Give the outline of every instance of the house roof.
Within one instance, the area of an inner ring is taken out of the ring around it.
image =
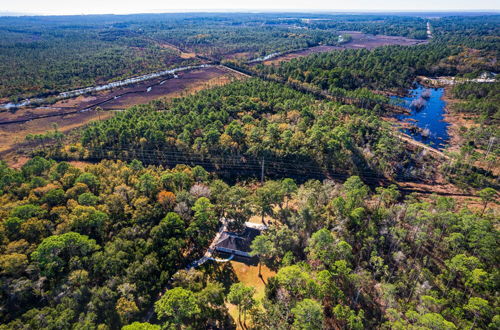
[[[243,233],[223,232],[220,238],[216,244],[216,248],[223,248],[227,249],[240,251],[249,253],[251,250],[250,246],[254,238],[260,234],[260,230],[253,228],[246,227]]]

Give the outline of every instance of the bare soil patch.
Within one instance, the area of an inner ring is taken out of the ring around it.
[[[267,65],[274,65],[278,64],[282,62],[287,62],[295,58],[303,57],[312,54],[317,53],[328,52],[334,50],[340,50],[344,49],[343,47],[335,46],[321,45],[323,46],[317,46],[302,50],[295,52],[293,52],[264,61],[262,64]]]
[[[248,60],[255,56],[255,52],[233,52],[235,53],[230,53],[225,55],[224,57],[225,59],[234,60]]]
[[[79,96],[74,98],[68,99],[64,99],[57,102],[53,105],[53,107],[64,108],[75,108],[79,107],[83,104],[91,104],[98,101],[98,97],[95,95],[81,95]],[[108,94],[110,93],[110,89],[102,92],[103,95]]]
[[[124,94],[101,105],[102,109],[124,109],[134,105],[147,103],[155,99],[162,98],[170,98],[177,97],[193,93],[203,89],[226,84],[235,79],[240,79],[240,76],[222,67],[210,67],[179,73],[177,78],[167,79],[159,79],[151,80],[127,89],[125,95],[123,90],[107,95],[106,98],[109,99],[120,94]],[[148,92],[148,86],[152,86]]]
[[[159,78],[120,88],[60,101],[48,108],[23,108],[13,112],[5,111],[0,113],[0,122],[15,120],[29,120],[22,123],[14,123],[0,126],[0,158],[6,160],[9,164],[23,166],[19,162],[19,157],[25,157],[29,146],[25,141],[26,134],[41,134],[53,129],[53,124],[57,124],[59,131],[66,133],[83,126],[94,120],[104,120],[114,115],[114,111],[86,111],[74,113],[89,108],[94,109],[98,103],[105,110],[118,110],[127,108],[134,105],[147,103],[157,98],[173,98],[196,92],[207,88],[226,84],[235,79],[241,79],[245,77],[223,67],[210,67],[178,73],[178,78]],[[54,115],[54,117],[44,118],[36,118],[45,115]],[[147,91],[151,85],[151,91]]]
[[[451,97],[451,86],[445,87],[445,92],[442,99],[446,102],[446,110],[445,119],[450,125],[448,132],[450,136],[450,141],[448,151],[452,151],[457,152],[464,141],[460,133],[461,127],[470,128],[478,126],[478,124],[474,122],[474,118],[469,114],[459,113],[452,110],[452,106],[460,101]]]
[[[71,165],[81,170],[85,170],[88,166],[93,164],[93,163],[85,161],[68,161]]]
[[[54,129],[52,124],[57,124],[59,131],[66,134],[75,129],[85,125],[94,120],[103,120],[109,118],[114,115],[114,112],[102,112],[98,113],[93,111],[78,113],[50,118],[46,118],[34,120],[23,123],[19,123],[0,126],[0,159],[6,161],[8,165],[17,168],[21,167],[28,159],[29,152],[34,146],[34,142],[28,143],[25,139],[26,135],[31,134],[42,134]]]
[[[16,169],[20,169],[30,158],[25,156],[21,156],[23,155],[12,158],[12,159],[10,163],[8,163],[10,167]]]
[[[355,31],[339,31],[344,34],[348,34],[353,38],[350,42],[341,46],[345,49],[358,49],[362,48],[371,49],[378,47],[390,45],[396,45],[409,46],[427,43],[427,40],[420,40],[414,39],[398,36],[374,35],[366,34],[361,32]]]
[[[176,46],[172,44],[165,42],[161,43],[159,43],[160,47],[165,48],[171,49],[179,52],[179,56],[183,59],[191,59],[196,57],[196,54],[193,52],[186,52],[182,50]]]
[[[476,116],[470,114],[453,111],[452,106],[460,101],[451,97],[451,92],[452,86],[446,86],[444,95],[443,96],[443,100],[447,102],[445,119],[450,125],[448,131],[450,138],[449,146],[447,149],[448,152],[460,152],[460,147],[466,143],[462,135],[462,130],[474,128],[480,126],[480,124],[476,122]],[[474,165],[480,168],[492,170],[493,175],[498,176],[500,175],[500,166],[498,166],[498,158],[496,162],[496,166],[492,166],[486,161],[484,157],[480,157],[480,159],[473,163]],[[476,152],[485,156],[487,154],[484,150],[476,148]]]
[[[352,37],[351,41],[340,46],[330,46],[326,45],[311,47],[307,49],[288,53],[259,63],[266,65],[275,65],[279,63],[289,61],[295,58],[306,56],[315,53],[329,52],[334,50],[357,49],[372,49],[383,46],[392,45],[396,45],[409,46],[427,43],[427,40],[420,40],[397,36],[371,35],[356,31],[340,31],[341,33],[348,34]]]

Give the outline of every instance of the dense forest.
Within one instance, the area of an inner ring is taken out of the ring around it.
[[[480,192],[483,202],[477,212],[458,208],[451,198],[434,197],[424,202],[411,196],[403,200],[395,186],[371,190],[356,176],[340,184],[312,180],[298,187],[291,179],[268,181],[258,188],[242,184],[231,186],[214,178],[201,167],[178,166],[172,169],[142,165],[138,160],[130,163],[107,161],[80,170],[66,163],[34,158],[17,171],[0,165],[1,205],[0,209],[1,267],[1,329],[24,329],[115,328],[132,323],[124,329],[160,328],[140,322],[153,310],[159,323],[168,328],[235,328],[224,302],[228,301],[238,306],[240,321],[260,329],[381,328],[449,329],[458,328],[497,328],[499,323],[495,293],[498,289],[498,245],[497,219],[488,207],[494,197],[490,188]],[[253,289],[231,279],[229,264],[208,264],[196,270],[183,270],[207,246],[218,226],[219,216],[230,217],[236,227],[253,212],[274,218],[271,228],[252,242],[253,253],[278,274],[267,281],[264,300],[256,302],[252,297]],[[165,285],[170,289],[152,306]]]
[[[383,102],[378,92],[404,94],[419,76],[429,77],[444,76],[460,77],[465,80],[479,78],[485,75],[492,77],[499,71],[498,60],[499,52],[497,36],[499,32],[497,15],[482,19],[473,17],[465,18],[463,24],[455,17],[433,21],[435,40],[427,44],[409,47],[397,46],[380,47],[373,50],[337,50],[296,59],[276,65],[261,65],[245,68],[270,79],[315,90],[321,90],[337,99],[359,99]],[[478,188],[495,185],[494,167],[500,149],[496,143],[500,135],[498,128],[498,83],[481,83],[468,82],[458,84],[449,91],[454,100],[449,109],[468,116],[480,125],[462,127],[457,133],[461,142],[457,151],[450,154],[452,160],[441,167],[443,176],[449,181],[463,188],[472,187]],[[472,164],[478,160],[486,164],[481,168],[475,168]],[[362,102],[369,104],[365,108],[372,109],[374,102]]]
[[[361,31],[367,33],[403,36],[421,39],[426,39],[426,20],[418,17],[391,15],[352,15],[302,14],[194,14],[186,14],[73,16],[21,17],[0,17],[0,96],[16,100],[23,97],[49,94],[132,76],[197,62],[197,58],[184,58],[180,51],[192,52],[218,60],[242,56],[247,59],[273,53],[305,48],[318,45],[337,45],[341,31]],[[480,17],[449,17],[431,21],[438,41],[498,52],[498,41],[493,37],[498,34],[498,16],[484,16]],[[447,49],[441,49],[444,58],[449,55]]]
[[[337,45],[339,34],[334,31],[306,30],[288,26],[275,25],[265,26],[251,24],[240,26],[230,26],[219,24],[214,25],[186,28],[182,26],[168,27],[161,26],[151,34],[153,38],[175,44],[182,48],[219,60],[224,58],[241,57],[247,59],[274,53],[306,48],[320,44]],[[197,26],[195,21],[193,26]]]
[[[402,16],[368,15],[350,15],[347,17],[339,15],[334,17],[328,18],[313,19],[301,21],[311,27],[323,30],[333,29],[340,31],[359,31],[371,34],[378,34],[396,36],[403,36],[416,39],[427,39],[426,20],[420,17]]]
[[[330,31],[297,29],[287,24],[279,25],[279,15],[269,15],[268,19],[274,22],[267,24],[267,19],[245,14],[232,16],[220,14],[207,17],[198,15],[174,14],[170,15],[92,16],[75,17],[71,16],[53,17],[0,17],[0,98],[7,97],[15,101],[21,97],[50,94],[152,72],[199,62],[197,58],[183,58],[176,46],[190,52],[194,51],[218,58],[226,54],[238,52],[248,52],[257,55],[308,47],[322,43],[336,43],[338,35]]]
[[[493,57],[491,61],[478,54],[472,58],[479,58],[476,62],[470,60],[473,54],[469,54],[461,47],[436,42],[431,44],[408,47],[398,46],[391,46],[381,47],[374,50],[343,50],[313,55],[298,59],[276,66],[268,66],[260,65],[255,69],[269,75],[276,75],[288,80],[297,81],[313,85],[329,92],[334,95],[342,95],[349,91],[365,88],[380,90],[405,91],[419,75],[430,76],[455,76],[473,72],[477,75],[485,71],[498,71],[498,64]],[[462,65],[460,58],[469,57],[468,65]]]
[[[499,42],[497,38],[500,32],[498,26],[499,16],[486,16],[484,17],[450,17],[431,21],[434,39],[429,43],[410,47],[398,46],[390,46],[380,47],[373,50],[358,49],[352,50],[337,50],[325,53],[315,54],[278,65],[266,66],[261,64],[252,69],[271,76],[277,76],[287,80],[309,84],[339,96],[355,96],[354,92],[360,92],[365,89],[403,92],[415,81],[416,76],[461,76],[474,79],[484,72],[498,72]],[[355,29],[370,33],[381,33],[376,31],[371,31],[370,27],[376,29],[377,24],[364,24],[366,31],[359,26]],[[408,28],[413,26],[403,19],[394,19],[399,24],[405,24]],[[391,20],[382,20],[384,27],[390,26]],[[328,24],[323,20],[315,20],[314,24]],[[345,24],[341,21],[332,24]],[[418,22],[417,18],[409,21]],[[386,30],[385,34],[392,34]],[[405,35],[402,31],[399,35]]]
[[[69,133],[57,127],[43,134],[28,134],[21,144],[15,168],[0,160],[0,329],[97,329],[101,330],[220,329],[318,330],[325,329],[500,329],[499,284],[500,246],[496,166],[498,162],[499,82],[482,83],[472,80],[483,75],[494,77],[499,70],[499,15],[426,18],[397,15],[339,15],[291,13],[242,14],[189,14],[16,17],[0,17],[0,98],[15,100],[25,96],[44,95],[187,64],[213,62],[254,75],[172,99],[159,99],[116,112]],[[452,76],[466,82],[447,87],[450,114],[472,119],[473,125],[462,128],[454,151],[440,152],[411,143],[389,123],[389,94],[404,94],[419,76]],[[336,50],[268,66],[248,63],[251,58],[318,45],[338,45],[340,33],[348,40],[348,31],[427,39],[427,21],[431,24],[432,38],[420,45]],[[267,225],[251,242],[249,259],[228,261],[222,253],[205,258],[225,228],[232,239],[245,231],[246,221]],[[244,260],[248,271],[243,278],[234,265]],[[364,104],[343,101],[349,98],[364,98]]]
[[[254,78],[201,92],[195,95],[166,102],[157,101],[147,105],[137,106],[116,115],[112,119],[93,123],[83,131],[81,141],[89,159],[111,158],[128,159],[140,159],[148,163],[162,163],[173,164],[193,161],[197,164],[206,164],[210,169],[225,170],[237,170],[231,175],[241,172],[260,173],[260,161],[263,157],[268,164],[266,173],[282,175],[290,171],[298,175],[321,175],[319,176],[358,174],[373,181],[379,178],[399,176],[406,177],[431,175],[432,171],[429,167],[425,170],[415,165],[424,163],[425,157],[414,157],[404,149],[400,141],[392,135],[389,126],[380,119],[376,108],[372,110],[360,109],[353,106],[318,101],[314,97],[278,84]],[[61,157],[79,156],[82,152],[75,146],[74,150],[57,150],[51,155]]]
[[[458,16],[442,17],[435,20],[431,20],[433,34],[437,39],[451,44],[464,46],[476,49],[483,49],[493,51],[497,56],[500,49],[500,40],[497,39],[500,34],[499,15],[473,16]]]
[[[334,328],[357,329],[370,328],[415,329],[498,328],[495,293],[498,289],[498,238],[494,225],[497,221],[485,211],[492,192],[484,191],[484,210],[477,213],[458,209],[451,198],[435,197],[425,203],[409,196],[403,203],[398,202],[399,194],[395,187],[379,188],[373,193],[356,177],[351,177],[342,186],[311,181],[300,187],[295,194],[298,201],[295,207],[280,206],[280,211],[272,215],[280,221],[252,244],[261,257],[261,261],[278,270],[277,275],[268,281],[261,309],[248,304],[252,320],[259,328],[305,329]],[[240,289],[232,286],[231,291]]]
[[[177,270],[187,266],[190,261],[201,254],[217,228],[219,215],[210,197],[208,184],[218,184],[200,167],[191,168],[184,166],[169,170],[158,168],[145,168],[137,161],[127,164],[120,162],[104,162],[82,171],[64,162],[57,163],[41,158],[33,158],[19,171],[10,169],[2,163],[0,169],[1,208],[0,216],[3,220],[0,231],[2,257],[0,257],[2,306],[0,316],[3,329],[24,328],[67,329],[78,322],[82,328],[93,328],[101,323],[115,329],[148,309],[165,283]]]
[[[194,61],[181,58],[176,50],[161,47],[158,43],[148,39],[136,32],[113,29],[87,23],[87,25],[71,25],[67,22],[58,24],[52,22],[48,19],[32,20],[20,23],[13,18],[0,18],[0,97],[8,97],[14,101],[24,96],[47,95],[76,88],[91,86],[97,84],[161,70],[174,66],[180,66]]]
[[[419,18],[395,16],[352,16],[317,14],[308,14],[305,20],[302,14],[194,14],[187,14],[71,16],[23,17],[0,17],[0,98],[6,97],[15,101],[22,97],[39,96],[92,85],[196,62],[196,58],[184,58],[177,47],[186,52],[192,52],[218,60],[240,55],[247,59],[273,53],[305,48],[322,44],[336,45],[341,29],[353,29],[378,34],[401,35],[415,37],[425,35],[425,22]]]

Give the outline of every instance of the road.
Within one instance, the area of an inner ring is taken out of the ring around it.
[[[152,73],[117,81],[102,85],[93,86],[85,88],[72,90],[60,93],[54,97],[57,100],[71,98],[90,93],[112,89],[129,85],[159,77],[170,75],[174,75],[179,72],[214,66],[211,64],[202,64],[200,65],[186,66]],[[34,98],[30,99],[26,99],[19,103],[8,103],[0,104],[0,110],[9,110],[13,108],[24,107],[36,102],[46,102],[48,98]]]
[[[421,148],[430,152],[440,157],[448,160],[450,157],[441,151],[423,143],[417,141],[405,134],[397,132],[393,135],[405,142],[411,145]]]
[[[213,259],[213,254],[215,251],[215,247],[220,238],[223,233],[223,232],[227,231],[227,222],[225,218],[221,218],[220,220],[222,224],[214,238],[208,248],[204,255],[199,259],[190,264],[186,269],[188,270],[192,268],[195,268],[201,265],[207,261]]]
[[[107,103],[125,95],[145,93],[151,90],[151,88],[161,84],[172,77],[165,77],[165,80],[159,81],[145,85],[143,89],[139,90],[128,91],[124,90],[122,93],[116,94],[106,99],[96,102],[92,104],[88,104],[81,108],[73,110],[66,110],[60,107],[60,111],[33,116],[24,116],[12,120],[0,121],[0,125],[20,124],[34,120],[43,119],[43,118],[60,117],[73,114],[90,111],[94,111],[96,107]],[[232,72],[248,77],[248,75],[225,66],[221,65],[201,65],[203,66],[185,67],[175,72],[194,70],[201,68],[212,67],[223,68]],[[6,111],[5,109],[14,105],[4,104],[0,106],[0,111]],[[32,102],[35,100],[27,100],[23,102]],[[80,94],[81,90],[76,92]],[[98,88],[98,86],[92,88]]]
[[[213,260],[218,261],[213,258],[213,254],[215,251],[215,247],[221,236],[223,232],[227,231],[227,222],[225,218],[221,218],[220,221],[222,224],[213,239],[204,255],[199,259],[191,263],[186,269],[187,270],[198,267],[204,263],[209,260]],[[144,319],[145,322],[149,322],[154,314],[154,303],[146,315]],[[157,300],[161,298],[161,295],[169,288],[165,287],[160,292]]]
[[[466,83],[470,82],[479,83],[493,83],[497,82],[497,79],[493,78],[468,78],[454,77],[450,77],[442,76],[444,77],[433,78],[427,77],[423,77],[424,81],[438,86],[445,85],[453,85]]]
[[[433,37],[432,32],[432,28],[430,22],[427,22],[427,37],[430,39],[434,38]]]

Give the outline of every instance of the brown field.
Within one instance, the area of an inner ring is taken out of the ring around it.
[[[467,208],[473,212],[481,212],[484,205],[476,190],[466,191],[462,190],[456,186],[446,181],[440,173],[434,179],[427,182],[398,182],[397,184],[400,189],[411,189],[420,200],[429,202],[433,200],[435,195],[453,198],[454,201],[459,208]],[[488,207],[496,217],[500,212],[500,198],[497,198],[496,203],[489,203]]]
[[[0,159],[4,160],[11,166],[17,168],[21,166],[28,160],[27,155],[31,147],[25,140],[26,135],[31,134],[41,134],[54,129],[52,124],[57,124],[58,130],[64,133],[68,133],[72,130],[87,124],[92,121],[100,119],[103,120],[112,116],[113,112],[98,113],[91,111],[50,118],[46,118],[34,120],[23,123],[19,123],[0,126]]]
[[[20,109],[14,112],[5,111],[0,113],[0,122],[15,120],[29,120],[22,123],[14,123],[0,126],[0,158],[6,161],[13,166],[20,166],[27,160],[26,155],[30,147],[25,141],[26,134],[41,134],[53,129],[53,125],[57,124],[59,131],[66,133],[83,126],[94,120],[105,119],[113,116],[114,111],[103,111],[98,113],[94,111],[87,111],[72,113],[88,108],[94,108],[97,103],[105,110],[118,110],[127,108],[134,105],[147,103],[157,98],[173,98],[192,93],[211,87],[225,84],[235,79],[240,79],[244,77],[222,67],[211,67],[178,73],[178,78],[167,79],[163,78],[154,79],[129,86],[107,91],[57,102],[49,108],[30,108]],[[57,115],[49,118],[36,118],[44,115]],[[153,85],[151,91],[147,93],[147,88]],[[113,97],[121,95],[118,99]]]
[[[315,53],[329,52],[333,50],[354,49],[359,49],[363,48],[372,50],[377,47],[392,45],[398,45],[409,46],[426,43],[428,41],[419,40],[396,36],[375,35],[371,35],[355,31],[340,31],[343,33],[351,35],[352,41],[341,46],[317,46],[295,52],[288,53],[268,60],[260,63],[267,65],[275,65],[281,62],[289,61],[295,58],[306,56]]]
[[[196,56],[196,54],[192,52],[186,52],[181,50],[181,49],[174,45],[166,42],[162,42],[164,43],[159,43],[159,44],[162,48],[166,48],[174,50],[179,52],[179,56],[183,59],[188,59],[195,58]]]
[[[343,47],[322,45],[323,46],[317,46],[295,52],[293,52],[264,61],[262,64],[267,65],[273,65],[289,61],[295,58],[302,57],[315,53],[328,52],[334,50],[340,50],[344,49]]]
[[[65,133],[72,129],[83,125],[93,120],[97,120],[98,118],[105,119],[113,115],[112,112],[98,114],[95,112],[86,112],[66,115],[53,118],[46,118],[34,120],[23,123],[19,123],[0,126],[0,152],[4,152],[10,149],[11,146],[24,142],[26,134],[41,134],[54,129],[54,124],[58,125],[58,130]]]
[[[56,116],[94,108],[98,106],[106,110],[111,110],[124,109],[134,105],[147,103],[155,99],[166,97],[176,97],[201,90],[205,88],[226,84],[233,79],[242,78],[231,70],[221,67],[209,67],[179,73],[177,78],[158,78],[145,81],[136,84],[110,90],[100,92],[89,95],[83,95],[73,98],[59,101],[49,107],[29,108],[22,108],[15,111],[4,111],[0,112],[0,123],[8,121],[36,119],[41,116]],[[148,93],[148,88],[152,88]]]
[[[193,93],[207,88],[227,84],[233,79],[239,79],[241,77],[223,67],[211,67],[185,72],[178,73],[178,78],[168,79],[170,80],[161,79],[151,80],[127,89],[128,94],[119,97],[101,105],[104,110],[112,109],[124,109],[134,105],[147,103],[155,99],[167,97],[171,98]],[[152,87],[151,91],[147,93],[147,86],[158,84]],[[105,98],[115,97],[111,94]],[[117,94],[123,94],[123,92],[116,91]],[[162,84],[159,84],[163,81],[166,81]]]
[[[258,266],[250,266],[239,262],[231,261],[231,265],[236,276],[239,282],[243,283],[247,286],[253,287],[255,290],[254,298],[257,300],[264,298],[265,292],[265,284],[269,278],[277,274],[264,265],[263,264],[261,269],[262,279],[258,275]],[[237,325],[237,329],[243,329],[238,323],[238,311],[236,306],[229,303],[226,303],[230,314],[234,320],[235,324]],[[247,319],[247,326],[249,322]]]
[[[255,52],[236,52],[232,53],[229,53],[224,55],[224,58],[230,60],[248,60],[255,56]]]
[[[390,45],[395,45],[410,46],[414,45],[428,43],[424,40],[420,40],[397,36],[373,35],[366,34],[361,32],[353,31],[341,31],[341,33],[348,34],[352,37],[352,41],[341,46],[346,49],[357,49],[361,48],[372,49],[378,47]]]

